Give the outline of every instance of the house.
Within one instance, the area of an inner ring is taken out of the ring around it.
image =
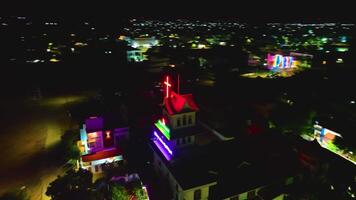
[[[102,165],[107,163],[111,163],[123,160],[123,154],[122,150],[119,145],[121,141],[127,140],[129,135],[129,128],[125,126],[118,128],[114,128],[115,122],[109,118],[105,118],[101,116],[102,117],[91,117],[85,120],[85,122],[80,130],[80,139],[77,144],[81,155],[78,163],[79,167],[86,169],[94,173],[98,173],[102,172]]]

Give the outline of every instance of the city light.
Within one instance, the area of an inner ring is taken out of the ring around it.
[[[294,64],[294,58],[291,56],[283,56],[279,54],[275,54],[275,55],[268,54],[267,59],[268,66],[274,68],[290,68],[295,67]]]

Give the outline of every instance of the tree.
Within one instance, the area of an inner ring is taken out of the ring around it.
[[[76,142],[78,139],[78,134],[70,131],[68,131],[62,135],[61,139],[60,148],[64,154],[63,154],[65,159],[67,160],[72,159],[77,159],[79,156],[79,150],[77,146],[76,147]]]
[[[129,195],[125,187],[116,184],[112,186],[112,200],[130,200]]]
[[[279,110],[274,114],[276,115],[272,115],[272,120],[276,126],[276,128],[282,130],[282,132],[290,132],[295,133],[299,135],[304,134],[308,135],[312,135],[314,131],[314,120],[316,116],[316,112],[312,110],[306,109],[308,110],[297,108],[290,108],[286,106],[283,110]]]
[[[134,194],[137,199],[138,200],[145,200],[149,199],[147,197],[147,195],[143,188],[139,187],[135,187],[133,191]]]
[[[64,176],[58,176],[58,178],[49,184],[48,189],[47,187],[46,195],[51,197],[51,199],[55,200],[59,200],[82,199],[89,199],[91,195],[92,185],[92,176],[91,172],[81,169],[76,171],[72,170],[67,171]]]

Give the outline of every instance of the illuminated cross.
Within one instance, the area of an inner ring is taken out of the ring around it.
[[[171,87],[171,84],[169,82],[169,78],[167,75],[166,80],[164,83],[166,86],[166,96],[168,99],[169,95],[169,87]]]

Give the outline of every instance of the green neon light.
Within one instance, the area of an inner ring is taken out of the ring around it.
[[[170,139],[170,129],[164,124],[159,120],[155,123],[155,125],[163,134],[169,141]]]

